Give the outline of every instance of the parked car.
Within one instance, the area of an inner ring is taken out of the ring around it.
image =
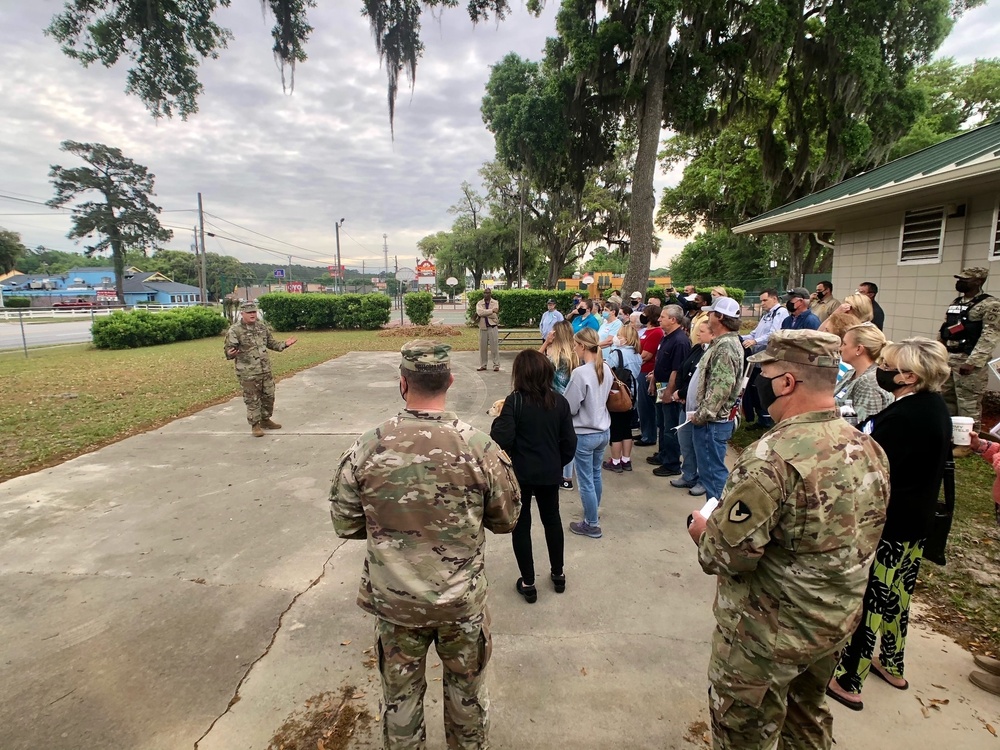
[[[52,304],[51,307],[54,309],[89,309],[95,306],[93,303],[82,298],[74,298],[76,299],[65,300],[61,300]]]

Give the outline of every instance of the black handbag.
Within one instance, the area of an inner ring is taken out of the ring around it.
[[[930,530],[924,544],[923,558],[943,567],[946,563],[945,549],[952,524],[955,502],[955,462],[950,453],[944,467],[943,481],[944,497],[936,504]]]

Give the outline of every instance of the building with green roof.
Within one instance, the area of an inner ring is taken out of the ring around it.
[[[1000,120],[980,127],[851,178],[749,220],[735,228],[733,232],[752,234],[810,232],[834,232],[833,279],[835,296],[842,298],[854,291],[859,283],[870,281],[879,285],[878,300],[886,312],[885,334],[896,341],[911,335],[936,336],[946,308],[956,295],[953,276],[964,266],[987,266],[992,272],[984,290],[1000,297],[1000,264],[992,266],[1000,257]]]

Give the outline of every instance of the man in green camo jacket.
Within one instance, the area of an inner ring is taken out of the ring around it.
[[[449,345],[417,339],[401,348],[400,392],[407,404],[403,412],[362,435],[342,457],[331,491],[332,515],[337,535],[349,539],[367,539],[367,552],[357,605],[375,616],[376,650],[383,691],[381,723],[385,749],[421,750],[427,745],[423,705],[426,654],[432,641],[442,661],[445,732],[449,749],[487,748],[489,702],[484,679],[492,648],[484,560],[485,529],[503,534],[512,532],[520,512],[520,491],[509,458],[486,434],[459,420],[453,412],[446,411],[446,395],[451,383]]]
[[[271,419],[274,405],[275,387],[272,375],[268,350],[282,351],[296,343],[296,338],[292,337],[283,342],[275,341],[269,326],[258,318],[258,308],[255,302],[245,302],[240,307],[240,321],[230,327],[225,338],[224,351],[227,359],[236,360],[235,367],[237,377],[241,385],[247,410],[247,420],[255,437],[262,437],[265,429],[276,430],[282,426]]]
[[[764,351],[749,358],[762,366],[757,384],[762,406],[778,423],[740,456],[727,482],[719,505],[706,520],[696,511],[688,531],[698,545],[699,562],[706,573],[717,576],[716,621],[709,672],[712,727],[715,750],[762,750],[776,747],[829,750],[832,745],[832,718],[824,694],[837,663],[839,653],[858,623],[869,570],[884,523],[889,494],[889,469],[884,451],[868,436],[851,427],[839,415],[832,396],[839,363],[839,337],[806,329],[775,332]]]

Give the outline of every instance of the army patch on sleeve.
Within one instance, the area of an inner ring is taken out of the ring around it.
[[[728,516],[729,521],[733,523],[742,523],[748,521],[752,516],[752,511],[742,500],[738,500],[730,509]]]

